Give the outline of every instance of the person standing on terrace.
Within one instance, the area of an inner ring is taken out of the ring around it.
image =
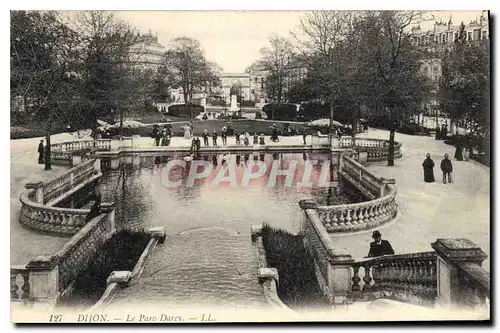
[[[426,158],[422,164],[424,172],[424,182],[429,183],[435,182],[435,180],[433,170],[435,164],[431,157],[429,153],[426,153]]]
[[[44,144],[44,140],[40,140],[40,142],[38,146],[38,153],[39,155],[38,160],[38,164],[44,164],[44,153],[45,149]]]
[[[374,257],[379,257],[385,255],[390,255],[394,254],[394,251],[390,243],[386,240],[382,240],[381,235],[381,233],[377,230],[373,232],[372,237],[374,241],[370,243],[370,249],[367,257],[371,258]]]

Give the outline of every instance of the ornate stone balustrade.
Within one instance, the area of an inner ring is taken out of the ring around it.
[[[80,140],[57,143],[51,145],[51,159],[54,164],[72,165],[73,161],[73,154],[78,151],[89,149],[99,151],[110,151],[112,144],[112,139],[98,139],[96,140]]]
[[[329,236],[321,221],[317,211],[317,204],[312,200],[303,200],[299,203],[305,214],[301,232],[304,238],[304,242],[314,259],[316,277],[324,296],[333,304],[343,304],[355,301],[366,301],[381,298],[390,298],[423,306],[440,306],[456,308],[488,308],[490,296],[490,274],[480,266],[487,256],[478,246],[466,239],[439,239],[430,245],[435,251],[384,256],[354,262],[346,249],[335,248],[333,241]]]
[[[351,273],[350,264],[354,261],[346,249],[336,249],[327,231],[323,225],[317,210],[317,203],[312,200],[302,200],[298,203],[305,213],[304,223],[302,225],[301,232],[304,237],[304,245],[310,252],[314,259],[315,274],[323,295],[331,303],[344,303],[350,293],[350,285]]]
[[[22,193],[20,197],[21,205],[20,222],[24,225],[28,227],[39,231],[63,235],[73,235],[81,229],[85,224],[85,219],[90,211],[89,209],[78,209],[53,207],[53,204],[57,203],[60,198],[64,198],[71,193],[100,177],[100,160],[91,160],[71,169],[66,173],[59,177],[46,183],[42,182],[34,183],[28,183],[26,186],[27,190]]]
[[[95,174],[100,172],[100,166],[95,163],[101,163],[94,159],[83,163],[77,166],[72,168],[62,175],[48,182],[42,184],[43,198],[43,203],[46,203],[59,196],[63,193],[67,191],[72,187],[80,184],[84,181],[90,178]]]
[[[351,296],[353,300],[368,300],[380,298],[390,298],[419,305],[431,306],[434,305],[437,295],[437,257],[436,252],[426,252],[385,256],[366,260],[353,263],[352,292]]]
[[[361,138],[355,138],[353,142],[353,137],[341,137],[338,141],[338,147],[346,149],[350,148],[354,149],[359,152],[367,152],[367,161],[371,162],[387,160],[389,148],[389,141],[381,139]],[[401,149],[402,144],[398,142],[394,142],[394,157],[399,158],[402,156]]]
[[[52,255],[42,255],[33,259],[25,266],[11,266],[11,301],[40,302],[55,305],[60,298],[68,296],[72,290],[73,284],[78,274],[85,269],[94,256],[96,252],[115,232],[115,218],[114,203],[103,203],[101,207],[101,214],[90,221],[84,226],[64,245]]]
[[[107,151],[111,150],[111,139],[99,139],[95,140],[80,140],[64,142],[53,144],[51,146],[51,151],[66,151],[70,152],[72,151],[86,149],[90,148],[94,148],[101,151]]]
[[[378,178],[357,162],[351,158],[343,156],[342,159],[340,174],[363,194],[369,200],[364,202],[357,203],[327,206],[314,206],[321,221],[326,230],[331,233],[348,232],[353,232],[373,228],[385,223],[394,218],[397,213],[397,205],[395,201],[396,191],[394,180],[390,180]]]

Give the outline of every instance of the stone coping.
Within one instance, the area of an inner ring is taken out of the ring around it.
[[[264,296],[269,305],[276,309],[284,310],[290,313],[296,313],[294,311],[282,302],[278,295],[277,290],[279,280],[279,276],[276,268],[272,268],[268,267],[266,254],[262,238],[262,224],[251,227],[251,232],[252,246],[254,247],[258,261],[258,269],[257,276],[260,284],[261,284]]]

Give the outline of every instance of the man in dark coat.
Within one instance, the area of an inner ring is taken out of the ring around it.
[[[457,137],[459,136],[456,136],[457,138],[456,148],[455,152],[454,157],[457,161],[463,161],[463,153],[462,155],[463,146],[461,141],[462,140]]]
[[[93,205],[90,210],[89,214],[86,216],[85,221],[85,222],[89,222],[90,221],[101,214],[101,196],[97,196],[95,201]]]
[[[430,183],[435,182],[435,180],[433,170],[435,164],[431,158],[429,153],[427,153],[426,156],[426,158],[422,164],[424,172],[424,182]]]
[[[441,166],[440,166],[443,173],[443,184],[446,184],[447,182],[447,177],[449,183],[453,183],[452,182],[451,174],[453,170],[451,159],[450,161],[449,158],[448,154],[446,154],[445,153],[444,158],[441,162]]]
[[[152,137],[155,141],[155,145],[158,146],[159,146],[160,140],[160,131],[158,127],[159,126],[155,124],[153,127],[152,133]]]
[[[373,232],[372,237],[375,241],[370,243],[370,249],[368,255],[368,257],[379,257],[385,255],[390,255],[394,254],[394,251],[390,243],[386,240],[382,240],[381,237],[381,233],[377,230]]]
[[[215,146],[213,147],[217,146],[217,141],[218,135],[216,130],[214,129],[212,133],[213,146]]]
[[[44,140],[40,140],[40,142],[38,146],[38,153],[39,155],[38,160],[38,164],[44,164],[44,152],[45,148],[43,142],[44,144]]]

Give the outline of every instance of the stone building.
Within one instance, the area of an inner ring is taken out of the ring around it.
[[[159,67],[163,60],[166,50],[164,46],[158,42],[158,38],[156,35],[152,35],[150,31],[149,33],[138,36],[138,42],[130,47],[129,54],[129,58],[131,63],[143,69],[155,69],[155,70]]]
[[[424,104],[425,113],[430,116],[438,116],[440,111],[439,103],[437,99],[437,95],[439,87],[439,81],[442,75],[442,61],[446,51],[451,49],[455,40],[458,36],[460,29],[460,24],[454,26],[451,15],[447,23],[440,21],[435,22],[432,29],[426,30],[422,30],[420,26],[412,28],[411,33],[411,38],[412,44],[425,50],[426,58],[422,59],[420,69],[430,80],[433,87],[429,98]],[[467,41],[473,42],[481,40],[489,39],[489,25],[487,13],[483,12],[479,17],[465,25],[465,30]]]

